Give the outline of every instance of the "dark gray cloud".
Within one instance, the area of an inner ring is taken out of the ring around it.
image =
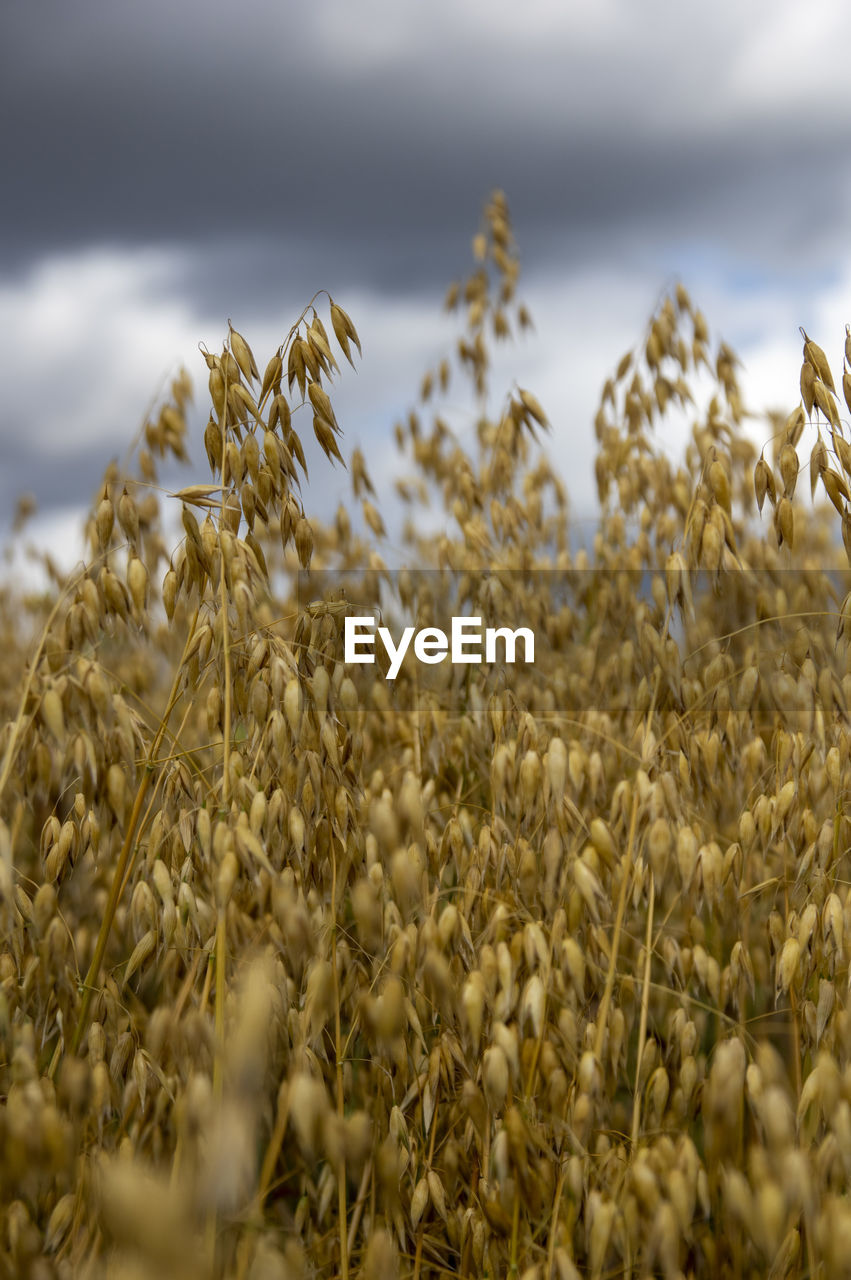
[[[728,80],[736,49],[760,38],[758,26],[737,13],[736,31],[695,17],[677,21],[667,5],[600,5],[600,22],[588,30],[566,19],[536,38],[523,30],[524,14],[498,5],[492,31],[461,6],[433,6],[433,18],[399,25],[383,38],[378,23],[393,24],[389,5],[294,7],[255,0],[238,8],[189,0],[124,7],[99,0],[49,0],[6,10],[0,109],[15,126],[5,132],[0,247],[7,270],[46,251],[97,243],[249,244],[259,238],[298,267],[322,259],[336,279],[370,279],[385,288],[418,286],[442,268],[493,184],[508,190],[530,259],[559,238],[566,252],[587,253],[605,237],[614,245],[650,230],[680,237],[723,236],[745,254],[791,256],[804,219],[815,248],[831,243],[830,227],[851,145],[844,118],[814,94],[815,118],[769,81],[750,103]],[[353,24],[358,10],[376,27],[373,36]]]

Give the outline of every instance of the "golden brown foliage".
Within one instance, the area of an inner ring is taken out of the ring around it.
[[[343,451],[330,391],[337,347],[350,362],[361,347],[353,320],[330,299],[330,334],[312,303],[264,368],[232,325],[221,353],[206,353],[211,412],[202,441],[212,475],[179,491],[183,538],[170,552],[156,479],[159,459],[188,456],[186,377],[144,432],[137,476],[110,468],[92,503],[88,565],[35,601],[0,595],[0,919],[0,1273],[3,1277],[398,1276],[844,1276],[849,1272],[851,1140],[848,639],[830,523],[793,507],[807,414],[819,423],[809,467],[848,528],[850,456],[826,354],[805,336],[802,405],[782,425],[773,462],[753,457],[731,349],[711,348],[706,320],[679,286],[605,384],[595,424],[601,520],[592,548],[572,547],[564,485],[537,445],[549,418],[532,391],[515,387],[489,415],[490,343],[531,324],[516,296],[518,264],[505,197],[493,194],[474,244],[475,269],[446,299],[467,315],[455,352],[423,377],[420,405],[396,431],[414,473],[398,485],[410,508],[410,571],[383,570],[384,522],[363,455],[350,457],[354,501],[326,525],[303,506],[305,421],[332,462]],[[346,611],[379,608],[429,620],[450,596],[467,612],[534,627],[542,643],[535,666],[404,669],[392,684],[380,666],[346,669],[341,638]],[[478,406],[472,450],[453,433],[433,402],[466,375]],[[672,411],[694,417],[683,459],[670,460],[656,444],[656,425]],[[439,497],[444,528],[427,536],[415,520],[429,494]],[[774,509],[775,548],[755,523],[754,493]],[[705,411],[694,405],[694,374],[703,366],[715,385]],[[326,589],[306,598],[297,572],[310,566]]]

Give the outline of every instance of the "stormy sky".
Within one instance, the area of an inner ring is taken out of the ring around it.
[[[457,326],[440,311],[446,285],[466,270],[482,203],[494,186],[507,194],[522,262],[521,291],[538,329],[504,354],[498,375],[534,390],[553,418],[550,452],[565,469],[577,519],[593,511],[591,420],[601,383],[624,350],[636,341],[663,288],[682,278],[711,324],[743,356],[745,396],[754,407],[793,406],[803,324],[838,363],[846,320],[851,320],[851,79],[847,72],[851,10],[837,1],[697,5],[645,0],[510,0],[322,0],[298,6],[277,0],[116,3],[112,0],[34,0],[3,6],[0,26],[0,99],[3,118],[0,217],[0,316],[5,390],[0,402],[0,534],[20,490],[36,493],[44,536],[67,539],[108,458],[123,455],[149,405],[182,361],[194,376],[201,403],[207,375],[196,344],[219,348],[230,316],[264,362],[317,289],[328,289],[352,314],[364,344],[359,372],[344,369],[334,400],[348,446],[363,446],[382,485],[395,473],[391,426],[412,404],[424,367],[451,350]],[[347,480],[322,464],[316,507],[348,492]]]

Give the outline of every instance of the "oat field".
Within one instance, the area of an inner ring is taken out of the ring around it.
[[[595,423],[600,524],[588,547],[574,541],[566,482],[547,460],[548,414],[530,389],[491,386],[493,346],[530,329],[506,200],[494,192],[474,240],[472,273],[446,296],[462,331],[449,359],[425,372],[414,410],[396,427],[408,521],[405,565],[389,564],[384,512],[365,455],[350,452],[333,407],[334,386],[362,356],[355,317],[320,293],[269,357],[229,325],[222,351],[205,354],[209,417],[202,441],[188,438],[189,378],[181,376],[145,429],[126,473],[113,464],[98,483],[86,531],[87,565],[66,576],[46,561],[47,590],[0,590],[0,1277],[20,1280],[294,1280],[366,1278],[851,1277],[851,904],[849,578],[851,555],[851,337],[837,380],[824,350],[805,334],[798,407],[765,421],[761,456],[742,401],[735,352],[718,342],[683,287],[666,297],[604,386]],[[342,632],[350,611],[435,625],[452,609],[536,632],[536,662],[422,666],[345,665]],[[331,467],[347,466],[352,496],[329,521],[314,514],[303,443],[312,431]],[[447,393],[469,398],[469,432],[460,435],[440,413]],[[673,414],[687,423],[681,457],[662,451],[658,427]],[[182,490],[168,495],[158,480],[164,460],[192,458]],[[777,398],[798,397],[797,368]]]

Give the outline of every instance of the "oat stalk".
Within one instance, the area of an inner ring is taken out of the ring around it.
[[[110,933],[120,897],[122,885],[133,847],[137,824],[143,808],[148,787],[155,772],[156,762],[172,711],[180,695],[180,686],[186,654],[194,637],[198,614],[197,609],[190,624],[182,657],[175,673],[166,706],[148,752],[125,831],[122,847],[113,872],[109,896],[90,965],[84,980],[81,1002],[70,1046],[72,1055],[78,1052],[86,1029],[89,1010],[107,947]]]

